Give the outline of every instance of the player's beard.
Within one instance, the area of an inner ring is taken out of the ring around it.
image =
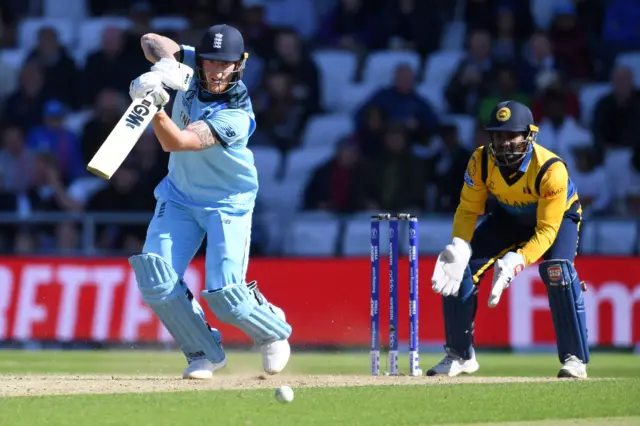
[[[495,157],[499,166],[517,166],[524,158],[527,152],[528,146],[528,141],[507,141],[497,142],[493,141],[492,146],[493,154]]]

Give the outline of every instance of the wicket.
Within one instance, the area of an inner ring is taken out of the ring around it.
[[[399,221],[407,221],[409,225],[409,328],[410,332],[409,345],[409,376],[422,376],[422,371],[419,367],[418,297],[418,218],[404,212],[396,215],[385,213],[371,216],[371,272],[370,320],[371,326],[371,344],[370,349],[371,375],[376,376],[380,375],[380,316],[379,312],[380,294],[380,267],[379,263],[380,245],[380,222],[389,222],[389,370],[388,375],[399,375],[398,359],[399,355],[398,328],[398,289]]]

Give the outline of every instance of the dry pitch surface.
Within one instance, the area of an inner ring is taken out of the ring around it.
[[[184,380],[178,377],[163,376],[107,375],[0,375],[0,397],[15,396],[93,394],[156,392],[174,392],[200,390],[234,390],[271,389],[285,384],[294,388],[307,387],[343,387],[399,385],[443,385],[461,383],[522,383],[559,381],[554,378],[490,377],[466,377],[456,378],[410,377],[406,376],[396,377],[376,377],[352,375],[286,375],[270,376],[245,374],[247,375],[222,375],[205,381]]]

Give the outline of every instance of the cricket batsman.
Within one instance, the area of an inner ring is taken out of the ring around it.
[[[488,305],[495,308],[503,292],[523,269],[541,259],[539,274],[546,288],[555,331],[559,359],[562,366],[557,377],[587,378],[586,365],[589,359],[583,289],[573,264],[577,249],[581,209],[576,188],[569,177],[566,166],[559,157],[536,143],[538,131],[529,108],[515,100],[498,103],[492,112],[488,126],[489,143],[474,152],[466,169],[460,201],[453,220],[453,241],[439,254],[432,278],[432,290],[442,295],[446,343],[444,358],[426,374],[452,376],[475,373],[479,368],[473,348],[474,319],[477,307],[477,286],[484,274],[493,266],[493,280]],[[489,193],[496,197],[497,207],[476,227],[478,216],[483,214]]]
[[[141,75],[130,84],[130,96],[134,99],[150,96],[159,110],[152,120],[152,126],[164,151],[170,152],[168,174],[155,189],[157,207],[149,226],[143,252],[129,259],[143,300],[155,313],[184,352],[188,365],[182,374],[185,379],[207,379],[226,364],[220,333],[206,323],[203,311],[183,280],[186,268],[207,235],[205,289],[201,295],[219,321],[238,327],[259,346],[264,370],[271,375],[284,370],[290,356],[289,336],[292,330],[281,309],[269,303],[258,290],[255,282],[247,284],[245,280],[249,254],[252,214],[258,188],[257,174],[252,153],[246,144],[257,126],[247,89],[241,80],[248,55],[245,51],[243,37],[237,29],[228,25],[215,25],[207,30],[197,48],[179,44],[158,34],[146,34],[140,39],[145,56],[153,65],[150,72]],[[167,88],[176,91],[170,117],[163,109],[170,97]]]

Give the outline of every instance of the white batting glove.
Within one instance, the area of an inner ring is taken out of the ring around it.
[[[169,88],[180,91],[188,91],[194,72],[192,68],[173,59],[166,58],[162,58],[151,67],[151,70],[159,75],[163,83]]]
[[[432,289],[443,296],[457,296],[463,276],[471,255],[471,249],[469,244],[465,241],[457,237],[439,254],[432,277]]]
[[[492,287],[488,302],[488,306],[494,308],[498,303],[502,293],[506,288],[508,288],[511,282],[525,267],[525,260],[522,255],[521,255],[516,252],[507,252],[502,258],[497,260],[494,267],[494,273]]]
[[[169,93],[165,89],[160,86],[158,86],[147,95],[152,98],[154,105],[161,109],[167,104],[170,98]]]
[[[147,96],[151,92],[158,87],[161,87],[162,83],[160,75],[156,73],[152,72],[148,72],[141,75],[132,81],[130,85],[129,92],[130,96],[132,100],[143,98]]]

